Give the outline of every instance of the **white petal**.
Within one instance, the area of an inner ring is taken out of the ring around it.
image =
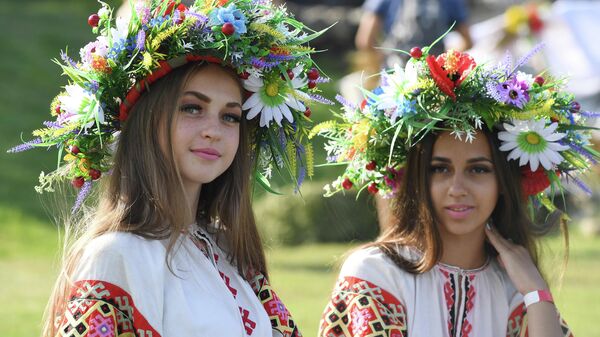
[[[568,150],[570,147],[566,145],[563,145],[558,143],[552,142],[548,142],[547,145],[548,149],[550,149],[556,151],[561,151]]]
[[[274,116],[274,110],[273,108],[269,106],[265,106],[262,113],[261,118],[262,125],[261,126],[269,125],[271,120],[273,120]],[[264,116],[264,120],[263,118]]]
[[[499,148],[502,151],[508,151],[513,149],[517,147],[519,145],[514,141],[510,141],[512,142],[506,142],[502,144]]]
[[[552,163],[556,164],[560,164],[564,159],[559,153],[552,151],[545,151],[545,153],[548,158]]]
[[[563,133],[554,133],[543,137],[547,141],[556,141],[561,139],[565,137],[567,135]]]
[[[523,153],[519,148],[516,148],[512,151],[511,151],[507,158],[508,160],[512,160],[517,159],[521,157]]]
[[[293,121],[293,116],[290,110],[286,104],[283,104],[279,107],[282,113],[289,122],[292,123]]]
[[[294,77],[291,81],[292,87],[295,89],[301,88],[307,84],[308,80],[306,77],[302,77],[298,76],[299,77]]]
[[[538,169],[539,165],[539,159],[537,154],[532,154],[529,159],[531,170],[533,172],[534,172]]]
[[[246,117],[249,121],[250,120],[254,118],[264,109],[264,105],[260,104],[258,104],[251,108]]]
[[[253,107],[262,102],[260,99],[260,94],[256,93],[253,93],[243,104],[242,109],[245,110],[249,109]]]
[[[510,133],[505,131],[502,131],[498,133],[498,137],[500,140],[507,141],[513,141],[516,139],[515,135],[514,135]]]
[[[273,110],[273,117],[276,123],[280,126],[281,126],[281,121],[283,118],[282,113],[279,106],[276,106],[272,108]]]
[[[544,152],[538,154],[539,159],[540,163],[546,170],[550,170],[552,167],[552,163],[551,161],[546,155],[548,151],[544,151]]]
[[[302,112],[306,110],[305,106],[299,101],[295,98],[290,95],[287,95],[285,101],[287,105],[296,110]]]
[[[545,130],[547,133],[549,135],[553,133],[554,133],[558,126],[558,123],[554,122],[550,124]]]
[[[526,152],[523,152],[520,157],[519,160],[519,164],[520,166],[524,166],[529,160],[530,162],[530,154]]]

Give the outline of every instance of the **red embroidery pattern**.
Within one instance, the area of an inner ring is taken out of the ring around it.
[[[230,282],[230,278],[223,273],[224,272],[219,271],[219,273],[224,282],[226,286],[232,294],[235,299],[237,296],[237,290],[233,287],[231,286]]]
[[[149,323],[136,307],[131,296],[121,288],[111,283],[95,280],[83,280],[75,283],[71,291],[66,311],[59,326],[59,336],[72,337],[103,337],[134,336],[132,335],[159,337],[161,336]]]
[[[256,323],[249,318],[249,316],[250,312],[248,310],[244,309],[241,307],[239,307],[240,312],[246,333],[248,335],[252,335],[253,331],[256,327]]]
[[[302,337],[302,336],[297,327],[288,310],[273,290],[264,275],[257,272],[250,283],[254,291],[263,305],[270,319],[273,330],[277,331],[284,337]]]
[[[469,274],[463,275],[466,279],[464,280],[465,284],[464,298],[457,299],[457,287],[462,287],[462,285],[457,285],[456,280],[451,272],[442,267],[439,267],[440,272],[444,277],[444,282],[443,286],[444,296],[448,313],[448,320],[447,325],[450,336],[455,336],[455,330],[457,321],[460,320],[461,324],[460,332],[460,336],[464,337],[468,337],[472,331],[473,327],[471,323],[472,310],[474,306],[476,291],[473,285],[475,278],[475,274]],[[456,304],[457,300],[464,300],[464,308],[462,317],[456,317],[460,314],[457,311]]]
[[[331,299],[326,308],[321,320],[319,336],[326,337],[339,337],[343,336],[366,337],[384,336],[395,337],[407,337],[406,324],[406,310],[403,304],[391,294],[385,290],[368,281],[353,277],[345,277],[339,281],[335,288]]]
[[[528,337],[528,331],[523,332],[525,333],[521,336],[521,329],[527,329],[526,309],[524,304],[522,303],[513,310],[509,317],[507,325],[507,330],[506,337]],[[563,336],[568,337],[574,337],[572,332],[564,320],[560,317],[560,323],[563,335]]]
[[[461,334],[461,336],[468,337],[472,330],[472,324],[470,323],[472,310],[474,306],[474,301],[476,293],[475,288],[473,285],[473,282],[475,278],[475,274],[467,275],[466,287],[465,310],[465,314],[464,312]]]
[[[446,304],[446,307],[449,313],[448,317],[447,327],[451,337],[454,335],[454,322],[456,318],[455,315],[456,315],[454,306],[455,302],[455,286],[454,281],[449,272],[443,268],[439,268],[440,272],[441,272],[445,279],[443,286],[444,296]]]

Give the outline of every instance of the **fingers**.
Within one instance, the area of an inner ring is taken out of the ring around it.
[[[509,242],[498,233],[493,227],[488,224],[486,224],[485,228],[485,232],[487,237],[489,241],[492,245],[498,252],[500,254],[510,249],[510,247],[511,243]]]

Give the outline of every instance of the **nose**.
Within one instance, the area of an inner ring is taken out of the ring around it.
[[[201,121],[200,130],[200,135],[204,138],[213,140],[217,140],[221,138],[223,125],[220,122],[220,117],[218,113],[212,113]]]
[[[457,173],[451,178],[450,185],[448,190],[448,194],[453,197],[459,197],[464,196],[467,194],[467,190],[465,184],[465,179],[462,174]]]

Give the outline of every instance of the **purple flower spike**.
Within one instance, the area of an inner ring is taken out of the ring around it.
[[[145,49],[146,34],[144,30],[140,30],[137,35],[136,40],[136,48],[141,51],[144,51]]]
[[[358,109],[357,105],[349,101],[344,97],[338,94],[337,94],[335,98],[338,102],[342,104],[344,107],[350,111],[353,111]]]
[[[582,111],[580,114],[585,117],[588,118],[600,118],[600,112],[594,112],[586,111]]]
[[[41,138],[37,138],[35,139],[30,141],[14,147],[8,150],[7,153],[17,153],[26,151],[35,148],[35,145],[41,143]]]
[[[90,194],[92,185],[92,181],[86,180],[88,181],[85,181],[78,194],[75,203],[72,208],[71,211],[73,215],[79,208],[80,208],[84,201],[86,197]]]

